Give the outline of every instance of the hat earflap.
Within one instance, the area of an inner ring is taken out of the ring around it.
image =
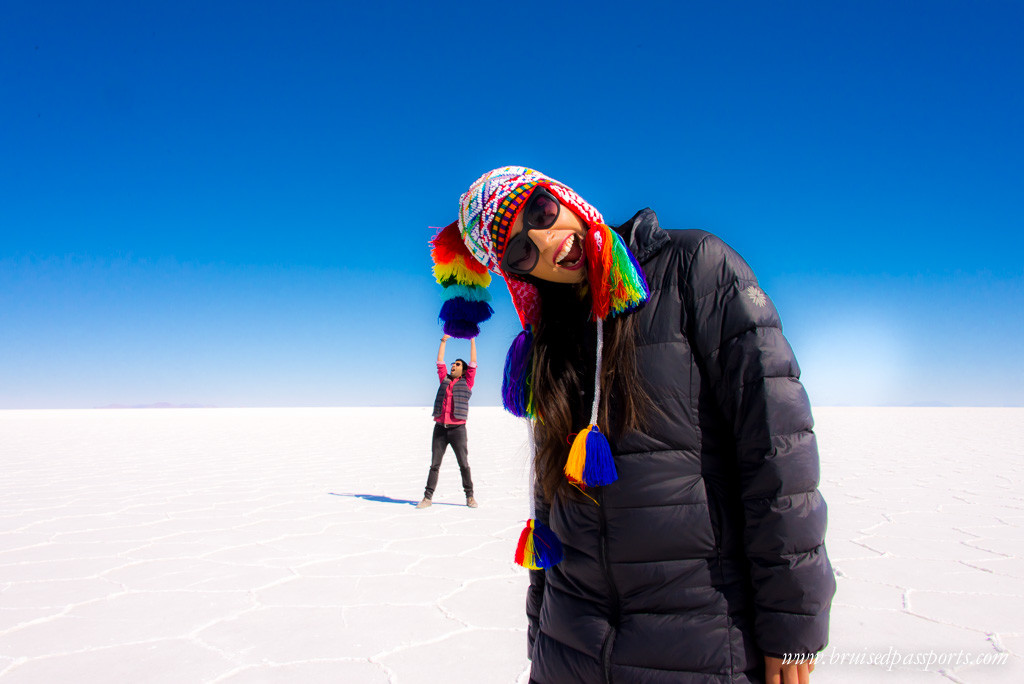
[[[439,317],[443,321],[444,333],[457,338],[470,339],[480,334],[479,324],[489,319],[494,314],[490,304],[491,296],[487,289],[492,278],[486,267],[478,262],[466,247],[456,221],[439,231],[431,241],[431,255],[434,262],[433,272],[436,280],[444,288],[442,296],[443,302]]]

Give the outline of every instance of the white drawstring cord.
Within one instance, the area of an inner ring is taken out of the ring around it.
[[[599,407],[601,394],[601,376],[603,349],[603,319],[599,318],[596,322],[597,333],[596,356],[596,365],[594,385],[594,395],[590,425],[597,425]]]
[[[596,320],[597,335],[595,380],[594,385],[594,397],[590,425],[596,425],[598,417],[601,393],[601,373],[603,354],[603,319]],[[536,470],[536,446],[534,434],[534,425],[532,420],[527,417],[526,421],[529,447],[530,451],[529,476],[529,503],[530,519],[535,519],[536,514],[535,505]]]
[[[534,436],[533,423],[530,418],[525,419],[527,430],[530,454],[529,467],[529,489],[528,493],[529,505],[529,519],[536,520],[535,501],[536,471],[536,446]]]

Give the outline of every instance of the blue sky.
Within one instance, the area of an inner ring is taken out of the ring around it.
[[[1016,2],[873,2],[445,3],[252,2],[84,3],[7,0],[0,16],[0,408],[66,408],[163,402],[225,406],[428,405],[434,397],[439,298],[426,245],[431,229],[455,219],[458,196],[479,174],[495,166],[524,163],[568,183],[616,224],[649,205],[667,228],[705,228],[723,237],[749,261],[779,309],[815,405],[1024,405],[1024,132],[1023,4]],[[503,355],[518,326],[500,281],[493,288],[497,314],[482,331],[477,405],[497,404]],[[469,354],[467,343],[455,342],[448,356]]]

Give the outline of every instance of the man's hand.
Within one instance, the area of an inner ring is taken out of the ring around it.
[[[813,662],[791,663],[785,664],[782,659],[764,655],[767,684],[809,684],[811,671],[812,673],[815,666]]]

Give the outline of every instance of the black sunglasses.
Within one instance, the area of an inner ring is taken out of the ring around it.
[[[501,268],[506,272],[518,275],[528,275],[536,265],[540,256],[540,249],[528,236],[530,230],[546,230],[552,227],[559,216],[561,205],[558,199],[544,187],[537,187],[531,194],[522,211],[523,229],[507,242],[501,262]]]

